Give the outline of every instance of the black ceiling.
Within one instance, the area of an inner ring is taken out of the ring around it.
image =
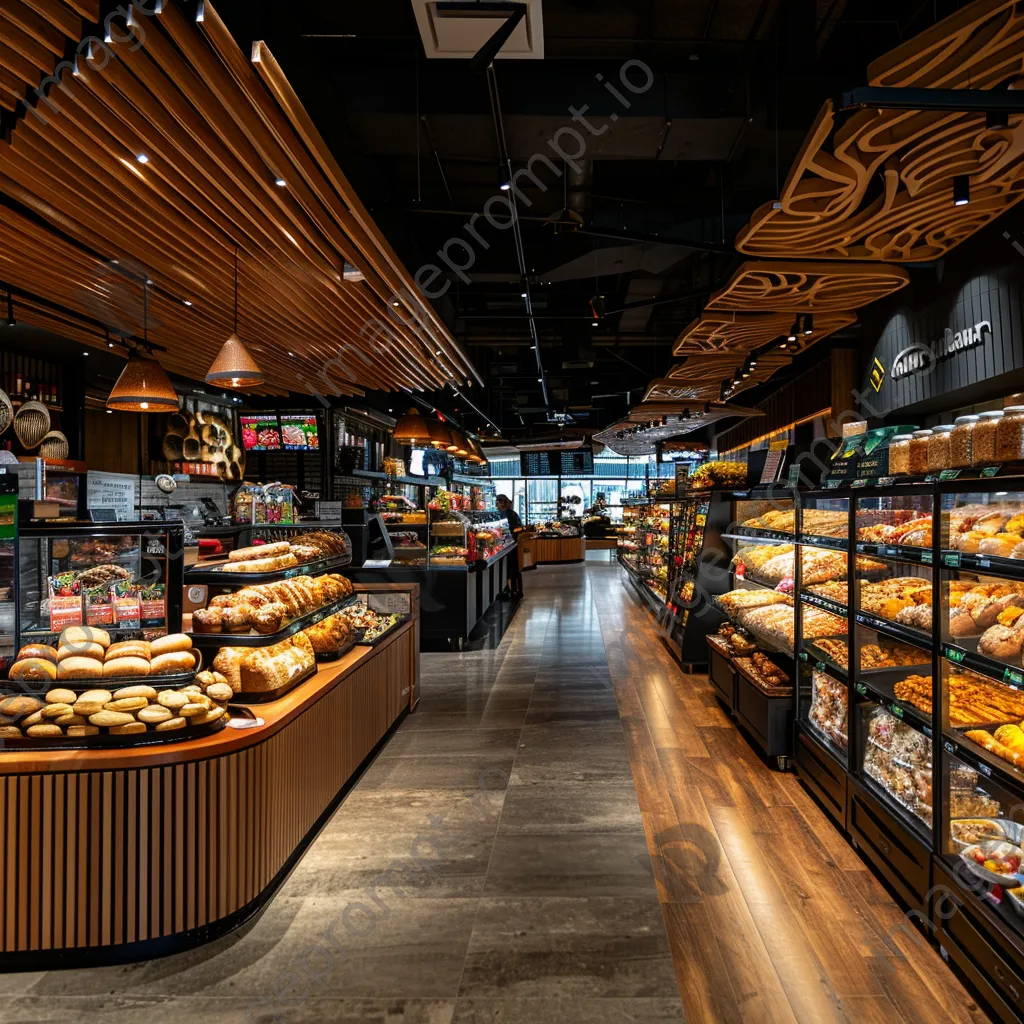
[[[522,241],[552,412],[570,411],[580,425],[599,428],[618,418],[671,363],[671,343],[737,264],[731,240],[757,205],[773,198],[821,101],[846,86],[863,84],[867,63],[960,6],[952,0],[897,3],[875,0],[543,0],[545,60],[497,60],[495,67],[509,155],[515,168],[542,151],[552,157],[557,173],[536,162],[542,188],[523,183]],[[267,41],[351,181],[410,270],[441,262],[437,253],[451,237],[468,238],[464,224],[500,191],[499,152],[486,75],[473,73],[468,61],[426,59],[410,0],[312,0],[284,5],[277,0],[218,0],[215,5],[245,52],[254,38]],[[477,220],[485,244],[473,244],[473,263],[435,304],[488,383],[468,396],[507,433],[544,432],[549,417],[538,381],[512,233]],[[564,165],[546,144],[584,105],[598,135],[590,136],[577,173]],[[654,84],[624,108],[594,76],[615,81],[625,60],[642,60],[654,73]],[[468,258],[457,242],[449,250],[453,262]],[[451,410],[460,400],[451,395],[437,403]],[[591,303],[598,295],[599,319],[594,327]]]

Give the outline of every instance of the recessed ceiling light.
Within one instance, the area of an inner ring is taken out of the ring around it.
[[[147,278],[145,283],[150,286],[154,284],[153,280],[151,278]]]
[[[543,378],[539,378],[537,379],[539,383],[543,383]]]
[[[183,300],[183,304],[188,307],[191,307],[193,304],[191,300]]]
[[[149,157],[144,153],[139,153],[136,157],[137,161],[141,164],[145,164],[149,162]]]
[[[394,307],[398,307],[399,306],[399,302],[397,300],[392,302],[392,306]]]
[[[509,182],[501,182],[500,189],[502,191],[508,191],[511,187]]]
[[[595,320],[595,321],[592,322],[592,326],[594,327],[598,327],[599,326],[599,322]]]
[[[295,357],[294,352],[293,352],[289,350],[287,353],[288,356],[293,358]]]
[[[83,351],[82,355],[84,356],[88,356],[89,354],[89,352],[87,351]]]
[[[525,292],[521,293],[521,298],[527,298],[527,294],[528,293]]]
[[[440,356],[442,355],[442,351],[440,350],[436,350],[435,352],[435,356]]]
[[[113,414],[113,410],[108,409],[107,408],[106,413],[111,415]]]
[[[286,187],[287,183],[284,178],[278,177],[275,180],[275,185],[278,187]]]

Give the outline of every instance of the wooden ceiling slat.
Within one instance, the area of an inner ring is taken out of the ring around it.
[[[26,91],[26,83],[15,75],[0,67],[0,90],[9,95],[15,100],[20,100],[24,98]]]
[[[35,87],[41,81],[43,69],[38,67],[20,53],[4,43],[0,41],[0,64],[18,78],[30,87]]]
[[[19,8],[24,12],[21,17],[26,22],[32,19],[34,24],[38,25],[40,31],[45,30],[67,39],[80,40],[82,36],[82,16],[67,6],[60,0],[0,0],[0,9]],[[96,1],[95,16],[87,20],[94,21],[98,19],[98,0]],[[50,45],[42,34],[37,34],[39,41]],[[63,42],[54,52],[59,55],[63,53]],[[28,7],[35,15],[23,11]]]
[[[48,74],[57,63],[57,57],[45,46],[34,39],[19,26],[11,22],[0,13],[0,39],[23,58],[36,71],[44,71]]]
[[[79,40],[81,31],[81,21],[53,0],[47,6],[55,11],[55,17],[59,17],[62,10],[69,15],[65,20],[65,26],[56,26],[51,18],[41,16],[38,12],[33,9],[34,5],[26,0],[0,0],[0,16],[13,26],[21,34],[25,34],[49,51],[51,58],[47,63],[48,68],[56,63],[51,57],[62,58],[67,39]]]
[[[94,24],[99,22],[100,12],[100,0],[63,0],[63,5],[71,9],[87,22]],[[61,0],[54,0],[54,2],[60,4]],[[40,0],[40,2],[49,2],[49,0]]]

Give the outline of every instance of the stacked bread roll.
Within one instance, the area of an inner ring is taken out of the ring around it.
[[[315,654],[323,655],[335,653],[340,650],[348,644],[353,635],[353,629],[348,618],[342,614],[335,614],[328,617],[302,631],[308,638]]]
[[[180,688],[157,690],[149,684],[136,684],[114,690],[99,688],[79,693],[62,687],[50,688],[42,698],[26,695],[8,696],[0,701],[0,738],[82,738],[104,734],[117,736],[148,733],[183,732],[226,719],[226,706],[232,695],[232,689],[223,678],[213,673],[201,673],[209,678],[204,686],[197,681]]]
[[[281,688],[299,679],[315,665],[314,649],[308,636],[302,631],[279,643],[263,648],[249,648],[227,647],[221,648],[213,663],[213,670],[223,675],[234,692],[263,693]]]
[[[207,608],[195,611],[192,616],[192,631],[199,634],[247,634],[253,631],[261,635],[270,635],[277,632],[290,621],[348,596],[352,593],[352,583],[340,574],[328,574],[319,577],[299,576],[277,582],[246,587],[234,593],[214,597]]]
[[[35,682],[141,678],[173,675],[192,671],[197,665],[190,638],[184,634],[171,634],[151,641],[131,640],[112,643],[109,633],[96,627],[68,627],[60,636],[57,648],[42,644],[31,644],[22,648],[9,671],[9,679]]]

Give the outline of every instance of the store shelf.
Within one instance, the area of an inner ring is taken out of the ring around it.
[[[878,633],[926,650],[931,650],[934,642],[931,634],[862,612],[856,612],[855,617],[855,622]]]
[[[932,845],[932,828],[912,811],[897,800],[893,795],[862,769],[856,775],[856,781],[862,786],[892,814],[896,820],[910,831],[916,839],[930,849]]]
[[[1014,559],[997,556],[982,555],[946,550],[940,552],[940,564],[946,568],[967,570],[1017,581],[1024,581],[1024,559]]]
[[[813,593],[802,591],[799,595],[799,599],[803,602],[817,607],[834,615],[843,619],[848,619],[848,609],[847,605],[841,604]]]
[[[843,668],[833,661],[821,650],[814,645],[813,641],[803,640],[803,649],[800,653],[800,660],[807,662],[814,668],[827,674],[841,683],[849,685],[849,676],[847,670]]]
[[[977,744],[960,733],[943,732],[942,745],[945,752],[953,755],[986,778],[994,778],[1000,783],[1018,794],[1024,792],[1024,773],[1011,764]]]
[[[933,738],[933,722],[930,716],[914,705],[896,698],[892,685],[884,679],[877,676],[868,679],[860,678],[854,683],[854,690],[860,696],[883,706],[897,718],[912,726],[930,739]]]
[[[356,601],[354,593],[307,614],[295,618],[280,630],[270,635],[250,634],[200,633],[192,632],[188,634],[191,638],[194,646],[201,649],[208,649],[212,647],[266,647],[280,642],[340,611]]]
[[[737,526],[734,532],[722,534],[723,539],[743,542],[758,541],[766,543],[796,543],[795,534],[778,531],[763,530]]]
[[[1024,670],[1019,664],[1012,665],[984,655],[977,650],[977,640],[965,638],[958,644],[944,642],[940,648],[940,654],[950,662],[972,670],[1013,688],[1024,690]]]
[[[848,553],[848,539],[844,537],[839,538],[808,534],[799,534],[795,542],[802,545],[839,551],[844,553]]]
[[[856,553],[876,556],[887,560],[891,560],[913,564],[926,565],[931,566],[933,558],[932,548],[904,546],[898,546],[857,541],[855,545]]]
[[[241,587],[279,581],[305,575],[312,576],[320,575],[351,565],[351,554],[328,557],[307,563],[303,563],[273,572],[257,573],[227,572],[223,567],[230,562],[221,563],[219,567],[204,564],[185,570],[185,584],[192,584]]]

